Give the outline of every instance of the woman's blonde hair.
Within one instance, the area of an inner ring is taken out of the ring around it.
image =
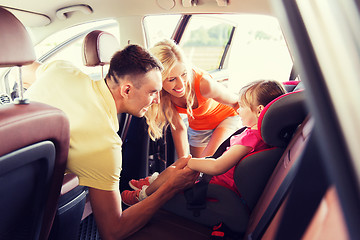
[[[193,71],[187,64],[184,54],[182,50],[175,42],[171,40],[166,39],[159,42],[152,47],[150,51],[162,64],[164,68],[162,72],[162,79],[163,81],[169,76],[170,72],[176,64],[176,63],[180,62],[184,63],[187,67],[187,77],[188,81],[186,82],[185,91],[187,114],[192,117],[192,106],[194,102],[195,94],[193,87]],[[164,129],[169,125],[174,129],[175,128],[173,120],[174,116],[177,112],[171,101],[171,95],[163,89],[162,89],[160,93],[160,104],[153,104],[149,109],[145,115],[146,120],[149,127],[148,130],[151,139],[154,140],[162,137]]]

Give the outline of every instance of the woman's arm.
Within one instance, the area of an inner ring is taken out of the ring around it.
[[[185,124],[179,113],[176,112],[173,117],[173,123],[175,127],[175,129],[171,128],[172,137],[174,142],[175,147],[178,157],[179,158],[190,155],[189,154],[189,146],[187,133],[187,129]]]
[[[215,81],[209,76],[208,75],[204,75],[202,79],[200,81],[200,92],[203,96],[207,98],[211,98],[219,102],[227,105],[232,107],[236,109],[238,108],[238,95],[231,91],[223,85],[222,84]]]
[[[239,145],[234,145],[221,156],[217,159],[211,158],[191,158],[188,163],[188,167],[196,171],[199,171],[211,175],[219,175],[225,173],[239,162],[241,158],[242,158],[250,152],[252,148],[247,146]]]

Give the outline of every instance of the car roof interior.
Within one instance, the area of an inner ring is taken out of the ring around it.
[[[271,15],[272,13],[269,1],[264,0],[248,1],[250,0],[238,1],[232,1],[227,7],[222,7],[220,1],[212,0],[184,1],[162,0],[147,1],[137,0],[127,1],[123,0],[119,1],[112,0],[108,1],[86,1],[85,5],[83,3],[64,1],[49,2],[40,0],[35,4],[33,2],[13,1],[6,1],[1,1],[0,5],[4,6],[10,11],[18,17],[25,26],[34,28],[35,33],[37,27],[41,27],[41,32],[35,35],[40,39],[34,39],[35,43],[41,41],[43,37],[61,29],[83,22],[92,21],[98,19],[106,19],[113,18],[120,22],[127,16],[132,16],[134,24],[150,13],[152,14],[201,13],[245,13],[266,14]],[[195,6],[190,2],[198,2]]]

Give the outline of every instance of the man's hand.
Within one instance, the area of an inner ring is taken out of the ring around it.
[[[199,172],[193,170],[187,167],[187,162],[191,159],[191,155],[188,155],[190,156],[180,158],[172,165],[168,168],[171,168],[171,174],[169,174],[169,179],[168,177],[167,182],[171,188],[177,192],[178,192],[184,189],[191,187],[199,176]]]
[[[189,155],[185,157],[182,157],[176,160],[170,167],[175,167],[181,169],[182,169],[186,166],[188,162],[192,157],[193,156]]]

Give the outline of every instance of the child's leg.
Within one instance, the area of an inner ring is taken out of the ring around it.
[[[171,175],[174,171],[178,171],[178,169],[183,169],[187,164],[191,156],[189,155],[188,157],[184,157],[180,158],[170,166],[163,171],[149,186],[145,185],[142,186],[142,189],[134,190],[135,191],[126,190],[121,193],[122,202],[129,206],[132,205],[136,204],[138,202],[143,200],[156,191]]]

